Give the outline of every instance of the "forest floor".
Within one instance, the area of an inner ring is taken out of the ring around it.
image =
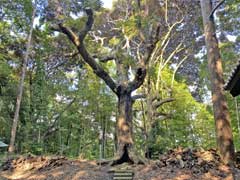
[[[135,165],[123,164],[115,166],[111,166],[107,164],[99,166],[96,161],[78,160],[70,160],[64,157],[36,156],[26,156],[8,160],[2,164],[0,172],[0,180],[13,180],[11,179],[20,180],[60,180],[108,180],[113,179],[113,171],[118,170],[134,171],[134,180],[240,180],[240,173],[239,152],[237,155],[236,163],[234,167],[225,166],[220,161],[220,159],[215,150],[203,150],[201,149],[197,150],[177,148],[178,149],[171,150],[165,154],[161,155],[157,160],[152,160],[148,163],[144,165]]]

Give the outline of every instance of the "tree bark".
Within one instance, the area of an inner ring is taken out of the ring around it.
[[[227,164],[231,164],[234,158],[234,148],[232,132],[230,122],[230,118],[226,100],[223,89],[224,82],[223,79],[222,62],[219,51],[214,22],[213,16],[210,16],[212,11],[212,0],[201,0],[201,7],[203,20],[205,37],[205,41],[207,48],[208,65],[208,69],[210,74],[211,87],[212,95],[212,99],[214,115],[216,132],[217,146],[218,149],[223,162]]]
[[[120,95],[118,97],[118,109],[117,128],[117,143],[118,141],[117,147],[119,159],[116,162],[116,164],[119,164],[123,162],[129,162],[133,163],[133,161],[129,156],[129,152],[133,147],[133,141],[132,136],[133,132],[132,113],[132,105],[133,103],[131,98],[131,94],[127,92],[123,92],[125,93],[120,93]]]
[[[21,75],[19,84],[18,88],[16,104],[15,110],[12,127],[11,131],[11,135],[9,148],[8,151],[9,153],[13,153],[15,148],[14,146],[15,142],[17,128],[19,116],[19,112],[21,104],[22,97],[24,85],[24,81],[26,73],[27,63],[30,52],[31,43],[33,27],[34,20],[35,16],[35,13],[36,11],[34,7],[33,10],[31,20],[31,24],[30,31],[28,37],[28,39],[26,47],[26,52],[23,61]]]

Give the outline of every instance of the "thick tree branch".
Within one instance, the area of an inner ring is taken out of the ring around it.
[[[79,52],[83,58],[86,63],[93,69],[94,73],[104,81],[109,87],[113,92],[117,94],[117,91],[116,84],[107,72],[92,58],[86,49],[83,43],[81,45],[77,47]]]
[[[161,112],[156,112],[155,111],[154,116],[160,118],[161,116],[161,120],[164,120],[168,118],[172,117],[172,114],[165,113]]]
[[[131,90],[131,92],[139,88],[143,83],[146,76],[146,67],[141,67],[137,69],[134,80],[128,83],[128,88],[130,92]]]
[[[79,37],[80,41],[83,41],[88,32],[91,30],[94,20],[93,16],[93,12],[92,9],[89,8],[85,9],[85,10],[88,17],[88,19],[85,25],[85,28],[80,32]]]
[[[156,109],[160,107],[162,105],[166,103],[171,102],[177,100],[174,98],[168,98],[164,99],[160,101],[153,104],[154,108]]]
[[[72,42],[75,46],[79,46],[80,45],[80,41],[77,35],[73,32],[71,28],[67,27],[66,27],[61,23],[58,25],[62,33],[66,34],[67,36]]]
[[[87,64],[93,69],[94,73],[104,81],[110,88],[113,92],[117,94],[116,85],[116,84],[110,76],[95,60],[88,52],[85,47],[83,41],[89,30],[91,30],[92,25],[94,21],[93,16],[93,11],[90,9],[86,9],[86,13],[88,17],[88,19],[86,23],[85,27],[80,33],[78,37],[71,29],[72,28],[66,27],[61,23],[60,22],[59,27],[62,33],[66,34],[67,36],[73,43],[77,48],[79,53]]]

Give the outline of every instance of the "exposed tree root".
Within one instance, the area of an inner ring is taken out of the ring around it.
[[[101,160],[96,163],[99,165],[108,165],[106,164],[113,166],[119,165],[125,163],[130,165],[135,164],[146,164],[148,163],[148,159],[137,154],[132,148],[128,149],[125,145],[121,154],[122,154],[120,157],[120,153],[117,155],[112,159],[105,160]]]
[[[134,164],[134,163],[133,159],[130,158],[127,150],[128,149],[124,150],[124,152],[122,156],[118,159],[113,161],[111,165],[114,166],[114,165],[118,165],[124,163]]]
[[[128,148],[126,147],[124,147],[124,151],[122,155],[122,156],[119,157],[112,161],[111,166],[119,165],[124,163],[133,164],[145,164],[147,163],[147,159],[142,157],[138,155],[137,154],[136,152],[132,150],[128,150]]]

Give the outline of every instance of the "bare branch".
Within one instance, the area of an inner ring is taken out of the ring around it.
[[[101,46],[105,45],[104,44],[104,39],[105,41],[106,37],[101,37],[96,35],[95,32],[89,32],[89,36],[92,37],[94,42],[99,42],[100,41],[101,42]]]
[[[181,48],[182,44],[181,42],[171,54],[170,54],[165,62],[161,62],[158,68],[157,80],[156,85],[156,89],[159,89],[160,76],[161,72],[163,69],[168,63],[172,58],[174,55],[183,50],[183,48]],[[163,60],[163,55],[162,52],[160,56],[161,58],[160,60],[164,61]]]
[[[212,10],[209,16],[209,19],[214,17],[213,16],[213,15],[216,10],[226,1],[224,0],[223,0],[219,2]]]
[[[161,52],[160,57],[162,58],[167,46],[168,46],[169,40],[169,38],[173,30],[177,25],[182,23],[183,21],[183,17],[181,20],[177,21],[169,27],[168,31],[165,35],[162,41],[156,45],[156,49],[155,47],[154,51],[151,56],[151,60],[154,60],[155,58],[155,62],[157,60],[159,56],[159,52]]]
[[[93,55],[93,58],[100,60],[99,61],[104,63],[115,59],[116,57],[115,56],[111,56],[99,57],[97,55]]]
[[[157,44],[159,40],[160,25],[158,25],[155,32],[155,36],[154,37],[150,37],[150,42],[147,46],[147,50],[144,55],[143,57],[143,61],[144,65],[148,63],[151,57],[153,52],[154,52],[154,48],[155,49]]]
[[[131,97],[133,101],[137,100],[138,99],[146,98],[146,94],[137,94],[139,95],[135,95]]]
[[[166,103],[167,103],[177,100],[174,98],[167,98],[165,99],[164,99],[160,101],[153,104],[154,108],[156,108],[156,109],[160,107],[162,105]]]
[[[185,48],[181,48],[182,44],[183,43],[179,43],[175,50],[169,55],[167,59],[164,63],[162,67],[162,69],[165,67],[175,54],[176,54],[183,50]]]
[[[184,62],[188,57],[189,56],[185,56],[180,62],[177,66],[173,73],[171,84],[171,88],[173,88],[173,84],[175,77],[177,71]]]
[[[67,63],[69,60],[68,58],[72,58],[76,57],[79,53],[78,51],[72,51],[74,52],[64,54],[63,57],[66,58],[67,58],[67,59],[61,62],[56,64],[56,65],[51,67],[47,69],[47,73],[48,73],[52,70],[57,68]],[[49,59],[48,55],[47,57],[43,57],[43,60]]]
[[[172,114],[167,114],[169,115],[157,117],[159,118],[157,119],[162,121],[165,120],[172,118]]]
[[[155,101],[159,101],[160,99],[161,98],[159,93],[156,94],[151,96],[150,99],[152,102]]]
[[[165,113],[161,112],[156,112],[155,111],[154,116],[160,118],[160,120],[164,120],[172,117],[172,114]]]
[[[73,52],[65,54],[64,55],[65,58],[71,58],[75,57],[80,53],[77,51],[73,51]]]
[[[140,66],[136,71],[135,75],[134,80],[128,83],[128,89],[132,91],[133,91],[140,87],[143,83],[146,76],[146,65],[148,62],[151,56],[151,55],[155,48],[157,43],[158,43],[159,39],[160,25],[158,25],[156,29],[155,36],[150,38],[150,42],[147,46],[147,50],[144,55],[143,58],[140,59]]]
[[[165,21],[169,29],[170,26],[168,20],[168,0],[165,0]]]

